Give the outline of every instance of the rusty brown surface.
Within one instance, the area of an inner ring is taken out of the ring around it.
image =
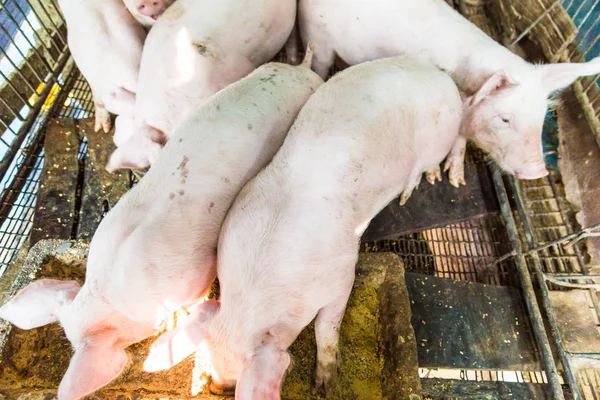
[[[583,228],[600,222],[600,204],[598,200],[600,196],[600,181],[597,176],[600,169],[600,150],[575,98],[574,92],[570,89],[562,93],[562,106],[558,108],[557,112],[559,128],[559,165],[562,175],[567,199],[576,213],[577,220]],[[592,268],[599,272],[600,254],[600,238],[588,238],[587,247],[593,264]]]
[[[49,121],[46,133],[44,147],[44,167],[40,179],[40,185],[36,200],[36,204],[30,243],[32,245],[43,239],[70,239],[74,226],[76,211],[76,193],[79,167],[77,158],[80,144],[73,119],[54,119]]]

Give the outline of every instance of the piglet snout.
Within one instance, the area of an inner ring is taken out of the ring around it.
[[[156,19],[164,12],[165,6],[163,0],[140,0],[137,7],[140,14]]]
[[[542,178],[548,175],[549,173],[544,164],[537,164],[539,165],[534,165],[530,167],[521,169],[515,172],[515,178],[520,179],[530,180]]]

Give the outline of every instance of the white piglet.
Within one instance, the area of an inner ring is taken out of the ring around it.
[[[424,172],[435,168],[449,152],[458,135],[461,116],[461,99],[457,88],[450,77],[429,64],[405,56],[369,62],[349,68],[333,77],[312,96],[300,113],[281,148],[271,163],[243,188],[231,208],[221,230],[218,251],[218,274],[221,290],[220,309],[204,309],[198,317],[190,316],[185,325],[161,336],[153,346],[145,365],[146,370],[161,370],[180,361],[205,339],[211,356],[214,389],[236,385],[236,400],[278,399],[281,382],[290,360],[287,350],[302,330],[316,317],[317,360],[316,385],[330,392],[330,384],[336,376],[339,328],[353,283],[361,235],[373,217],[400,193],[408,196]]]
[[[95,131],[102,130],[109,132],[112,126],[110,113],[119,115],[121,111],[117,104],[112,104],[113,94],[119,87],[135,94],[137,87],[138,77],[143,44],[146,34],[125,7],[122,0],[59,0],[59,4],[66,21],[68,31],[68,45],[77,66],[89,84],[92,92],[95,109]]]
[[[205,295],[215,277],[217,241],[223,219],[239,190],[267,164],[281,145],[299,110],[322,81],[306,64],[296,67],[278,63],[272,63],[259,68],[249,76],[223,90],[193,114],[180,128],[165,148],[154,166],[133,189],[124,196],[102,221],[91,243],[85,283],[81,288],[75,281],[39,280],[26,287],[0,309],[0,316],[23,329],[30,329],[54,322],[60,322],[74,348],[74,355],[59,388],[58,400],[76,399],[96,390],[120,374],[127,361],[126,347],[149,336],[166,317],[181,307],[194,305]],[[216,306],[214,301],[207,301],[201,308],[210,310]]]
[[[245,76],[258,66],[272,59],[285,44],[294,24],[296,5],[295,0],[178,0],[166,10],[150,31],[144,49],[141,66],[138,92],[136,96],[122,91],[116,93],[116,98],[130,105],[133,111],[128,121],[124,114],[119,117],[115,139],[117,147],[107,166],[107,170],[112,171],[119,168],[145,168],[151,164],[162,147],[188,113],[221,89]]]
[[[460,88],[470,95],[463,101],[464,119],[460,135],[446,163],[446,169],[450,169],[450,182],[454,185],[464,184],[464,156],[467,139],[471,140],[493,157],[503,169],[521,179],[535,179],[547,175],[542,149],[541,134],[549,96],[552,92],[571,84],[578,76],[600,74],[600,58],[580,64],[531,65],[499,44],[454,10],[443,0],[299,0],[299,22],[302,38],[315,44],[314,68],[322,77],[326,76],[337,55],[351,65],[370,60],[405,54],[418,57],[448,72]]]

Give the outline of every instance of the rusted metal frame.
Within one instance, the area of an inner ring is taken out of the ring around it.
[[[44,2],[40,1],[39,3],[42,9],[43,9],[51,23],[54,27],[57,34],[61,39],[63,43],[63,45],[67,45],[68,41],[62,34],[59,27],[57,26],[52,18],[45,5]],[[65,23],[64,16],[59,8],[56,4],[55,1],[51,1],[53,9],[60,15],[63,22],[64,25]]]
[[[43,78],[39,74],[28,61],[28,58],[21,50],[12,40],[11,37],[11,42],[19,54],[23,59],[25,64],[29,67],[35,77],[41,82],[43,82]],[[0,50],[4,55],[14,69],[17,74],[26,82],[33,92],[36,92],[36,90],[31,84],[28,79],[25,78],[20,70],[4,49],[0,49]],[[0,24],[0,28],[5,35],[9,35],[8,31]]]
[[[29,105],[29,103],[27,99],[20,93],[12,81],[5,76],[4,73],[0,72],[0,75],[5,81],[19,99],[20,100],[25,104]]]
[[[547,336],[541,312],[539,307],[525,256],[522,251],[521,242],[511,209],[506,189],[503,180],[501,171],[496,164],[492,164],[492,173],[493,181],[510,242],[517,255],[515,258],[515,262],[521,283],[525,301],[534,335],[537,347],[540,353],[550,389],[552,398],[556,400],[563,400],[565,397],[560,383],[559,376],[553,356],[548,336]],[[578,400],[582,397],[574,397]]]
[[[542,302],[542,306],[546,314],[547,320],[558,351],[559,357],[563,366],[568,383],[572,391],[575,400],[584,398],[581,394],[578,382],[570,366],[568,354],[564,346],[557,323],[555,319],[549,295],[549,290],[546,283],[547,279],[543,271],[542,264],[537,251],[529,254],[533,262],[533,271],[539,283]],[[532,230],[525,203],[522,195],[521,188],[516,183],[514,177],[510,176],[507,178],[513,193],[518,213],[521,217],[522,226],[525,233],[527,244],[530,250],[535,246],[535,232]]]
[[[39,57],[42,63],[51,74],[53,68],[47,61],[39,52],[37,48],[29,39],[19,24],[11,13],[7,12],[6,14],[13,23],[17,27],[17,31],[19,31],[23,36],[33,52]],[[13,41],[11,36],[8,36],[11,38],[11,42],[17,47],[15,42]],[[34,34],[38,34],[33,29]]]
[[[36,7],[31,6],[31,10],[44,29],[46,33],[50,38],[52,43],[60,53],[60,49],[57,43],[54,42],[53,34],[56,34],[56,37],[58,37],[62,43],[60,44],[63,46],[67,45],[66,41],[61,35],[59,27],[57,27],[52,18],[49,14],[44,6],[42,0],[39,3],[43,9],[46,15],[54,27],[54,31],[53,33],[48,29],[53,29],[46,25],[35,8]],[[64,19],[63,22],[64,25]]]
[[[27,117],[18,131],[15,139],[0,162],[0,179],[3,179],[15,157],[18,153],[22,145],[30,130],[33,126],[37,117],[53,87],[53,84],[57,79],[69,59],[70,53],[67,47],[65,47],[64,52],[59,59],[55,68],[51,73],[44,88],[36,101],[32,107]]]
[[[38,32],[33,26],[27,15],[18,3],[19,2],[15,2],[14,4],[23,17],[23,22],[25,22],[31,29],[33,33],[37,37],[39,41],[42,46],[45,44],[43,39],[40,36]],[[38,18],[37,14],[34,13],[35,16],[42,27],[47,31],[42,21]],[[47,47],[49,55],[52,57],[52,55],[50,51],[51,50],[51,46]],[[57,47],[57,49],[60,54],[60,48]],[[30,8],[33,12],[33,7],[30,6]],[[50,40],[52,43],[52,38],[50,35]],[[53,59],[54,63],[55,62],[57,61]],[[18,29],[20,28],[19,26]]]
[[[552,174],[549,174],[548,179],[552,189],[554,196],[557,200],[560,212],[563,218],[568,234],[574,234],[574,229],[566,213],[567,205],[565,199],[559,192],[554,178]],[[589,269],[585,263],[579,243],[574,243],[574,248],[581,271],[583,275],[589,275]],[[596,289],[590,287],[592,301],[598,318],[600,321],[600,302],[599,302]]]
[[[50,107],[44,118],[40,123],[38,128],[39,134],[27,146],[24,152],[26,155],[14,178],[1,195],[0,200],[0,227],[8,216],[24,185],[28,176],[31,172],[31,168],[35,163],[43,147],[45,135],[45,128],[50,117],[56,114],[66,98],[75,81],[74,77],[75,73],[68,77],[59,94]],[[43,99],[47,99],[47,94]]]

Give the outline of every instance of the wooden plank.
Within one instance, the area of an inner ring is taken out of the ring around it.
[[[522,301],[518,290],[510,287],[494,286],[410,273],[406,273],[406,282],[411,300],[412,320],[418,346],[420,367],[437,368],[492,369],[520,371],[540,371],[541,367],[535,355],[535,350],[527,323],[528,319],[522,308]]]
[[[443,226],[498,212],[499,208],[489,174],[486,166],[482,164],[465,164],[465,179],[468,185],[455,188],[448,182],[447,174],[443,174],[443,181],[432,185],[423,180],[418,190],[414,191],[411,197],[404,206],[399,206],[398,199],[394,200],[374,218],[362,237],[362,242],[396,238],[410,233]]]
[[[503,382],[497,381],[477,381],[457,380],[435,379],[422,379],[423,399],[441,399],[448,400],[452,399],[495,400],[513,400],[517,399],[522,400],[544,400],[550,398],[550,394],[545,384]],[[573,398],[568,396],[565,398]]]
[[[86,137],[88,142],[88,149],[85,157],[84,178],[81,196],[81,207],[79,213],[79,223],[77,231],[77,239],[90,240],[103,217],[106,211],[114,206],[122,195],[129,189],[131,180],[129,170],[120,170],[109,174],[105,169],[106,164],[115,147],[112,139],[114,130],[107,134],[103,132],[94,132],[94,118],[89,118],[78,121],[77,125],[80,135]]]
[[[76,195],[79,167],[77,158],[80,144],[75,127],[75,121],[71,119],[55,119],[48,122],[44,146],[45,159],[44,166],[40,180],[40,186],[36,201],[36,205],[31,236],[30,245],[35,245],[40,239],[70,239],[73,233],[76,211]]]

